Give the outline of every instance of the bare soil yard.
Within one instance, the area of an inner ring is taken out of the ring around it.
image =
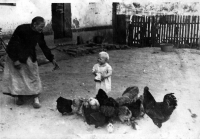
[[[25,105],[20,106],[16,106],[14,98],[0,94],[0,138],[3,139],[83,139],[98,139],[102,138],[109,139],[117,138],[136,139],[142,138],[151,139],[200,139],[200,55],[200,50],[181,49],[177,49],[173,52],[167,53],[160,51],[160,48],[139,48],[137,49],[108,51],[110,55],[110,64],[113,68],[112,83],[112,91],[109,95],[115,98],[121,94],[128,87],[134,85],[138,86],[140,90],[140,94],[139,95],[143,93],[143,88],[146,86],[150,87],[150,91],[157,101],[162,101],[165,94],[172,92],[174,93],[178,101],[178,105],[168,121],[164,123],[162,127],[158,128],[146,114],[143,119],[137,121],[140,128],[140,130],[135,130],[130,126],[121,124],[119,121],[114,124],[114,132],[110,134],[107,132],[106,127],[96,129],[92,126],[87,125],[80,116],[75,115],[67,116],[62,116],[56,109],[56,100],[60,95],[66,98],[73,98],[79,96],[86,97],[95,96],[94,92],[95,86],[91,72],[92,67],[96,62],[96,54],[63,60],[58,62],[61,69],[56,71],[51,72],[53,67],[51,63],[40,66],[40,73],[43,84],[43,90],[41,96],[42,108],[37,110],[32,107],[30,98]],[[0,73],[0,83],[2,83],[2,73]],[[196,113],[196,117],[191,115]]]

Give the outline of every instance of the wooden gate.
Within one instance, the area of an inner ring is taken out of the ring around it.
[[[131,46],[144,47],[148,46],[152,46],[154,47],[159,46],[160,43],[171,43],[175,45],[177,47],[183,47],[196,48],[198,45],[199,33],[200,21],[200,17],[198,16],[191,16],[175,15],[171,15],[149,16],[134,16],[136,15],[132,16],[132,21],[130,25],[129,23],[128,44]]]

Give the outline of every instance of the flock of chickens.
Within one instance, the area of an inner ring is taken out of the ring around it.
[[[156,102],[154,98],[150,92],[148,87],[144,87],[144,93],[138,97],[139,91],[138,86],[131,86],[126,89],[121,96],[115,99],[107,95],[104,90],[100,89],[97,95],[88,99],[82,98],[76,98],[72,100],[61,97],[57,98],[57,108],[60,113],[64,115],[67,114],[78,114],[83,117],[85,122],[89,125],[95,125],[95,128],[100,127],[107,125],[108,131],[112,133],[112,129],[114,120],[119,120],[123,123],[130,125],[135,129],[137,129],[137,123],[134,121],[141,118],[146,114],[151,118],[155,125],[156,125],[160,128],[163,122],[167,121],[177,105],[177,101],[175,96],[171,93],[164,96],[163,102]],[[109,129],[110,126],[110,131]]]

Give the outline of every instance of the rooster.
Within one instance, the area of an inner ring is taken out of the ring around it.
[[[153,120],[154,124],[161,128],[163,122],[166,122],[170,117],[170,116],[175,109],[177,105],[177,101],[175,96],[173,94],[175,93],[170,93],[165,95],[163,101],[164,102],[156,102],[154,98],[150,92],[148,87],[145,87],[144,89],[143,100],[143,104],[145,113]]]

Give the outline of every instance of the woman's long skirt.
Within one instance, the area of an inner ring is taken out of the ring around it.
[[[21,67],[20,69],[16,69],[14,66],[14,62],[7,56],[6,58],[3,76],[3,79],[2,90],[4,94],[13,96],[26,95],[39,95],[42,89],[42,86],[39,74],[38,66],[37,62],[32,62],[31,58],[28,58],[26,64],[22,63],[21,62]]]

